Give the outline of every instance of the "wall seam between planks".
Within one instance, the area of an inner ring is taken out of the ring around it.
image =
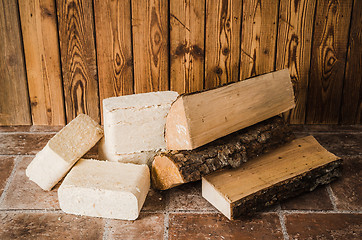
[[[93,39],[95,50],[95,66],[97,86],[98,100],[98,113],[99,119],[98,123],[101,124],[102,120],[101,109],[102,106],[100,96],[100,85],[99,80],[98,61],[98,57],[97,53],[98,51],[97,47],[96,32],[95,14],[94,5],[94,1],[91,1],[92,18],[93,28]]]
[[[240,18],[240,22],[239,37],[240,41],[239,42],[239,54],[238,58],[239,56],[238,71],[238,76],[236,80],[236,81],[240,81],[241,80],[240,77],[241,73],[240,75],[241,59],[241,53],[242,37],[243,24],[243,20],[244,2],[246,0],[242,0],[241,3],[241,15],[239,16]]]
[[[135,82],[134,65],[134,57],[133,40],[133,23],[132,6],[132,0],[127,0],[129,1],[130,11],[130,31],[131,45],[131,49],[132,67],[132,92],[134,95],[135,91]]]
[[[59,54],[60,73],[61,83],[61,87],[62,87],[61,91],[63,99],[63,108],[64,112],[63,116],[65,124],[65,125],[68,123],[67,118],[67,110],[65,100],[65,90],[64,86],[63,69],[61,51],[60,41],[59,32],[59,21],[58,6],[56,0],[52,0],[54,1],[55,9],[55,14],[57,33],[57,37],[58,41],[57,42]]]
[[[26,97],[28,101],[29,110],[28,114],[30,118],[30,124],[28,125],[33,125],[33,116],[32,112],[30,96],[29,89],[28,77],[26,61],[25,55],[24,42],[23,36],[22,25],[20,16],[19,1],[20,0],[16,1],[17,13],[18,13],[17,15],[19,31],[20,38],[21,44],[21,48],[23,63],[24,63],[23,65],[25,74],[26,86],[26,91],[27,95]]]
[[[168,67],[167,72],[168,80],[167,78],[168,86],[167,90],[171,90],[171,53],[171,49],[170,44],[171,46],[171,40],[170,36],[171,28],[170,30],[171,25],[170,23],[171,5],[170,7],[171,2],[172,1],[168,0],[167,13],[167,39],[168,37],[167,43],[167,47]]]
[[[274,49],[275,51],[274,57],[273,70],[276,71],[277,60],[278,46],[277,41],[278,43],[279,35],[279,19],[280,13],[281,1],[279,0],[278,3],[277,17],[276,22],[276,36]],[[288,123],[290,120],[291,119],[288,119]],[[290,109],[289,112],[291,111]]]
[[[348,59],[348,57],[350,50],[351,31],[352,25],[353,16],[354,4],[356,0],[353,0],[351,4],[351,9],[349,26],[348,33],[347,45],[347,49],[345,57],[345,61],[343,78],[342,85],[341,95],[339,111],[338,118],[338,123],[341,124],[343,100],[344,98],[344,92],[346,77],[346,71]],[[354,116],[354,118],[353,122],[356,123],[356,116]],[[359,111],[356,111],[356,115],[358,112]]]
[[[310,100],[309,101],[310,84],[312,80],[311,77],[311,72],[313,53],[314,38],[315,32],[315,24],[317,12],[318,6],[318,0],[315,4],[314,14],[313,21],[311,40],[310,55],[309,67],[308,78],[308,82],[306,90],[306,94],[305,109],[304,125],[305,124],[307,123],[308,111],[308,107]]]
[[[204,0],[204,42],[203,57],[204,55],[203,64],[203,85],[202,89],[205,89],[206,83],[206,74],[207,76],[206,67],[206,47],[207,47],[206,43],[207,25],[207,12],[208,14],[207,7],[207,1],[209,0]]]

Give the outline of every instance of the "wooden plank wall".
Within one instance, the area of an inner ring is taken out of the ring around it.
[[[109,97],[162,90],[173,90],[182,93],[211,88],[226,83],[244,79],[279,69],[288,68],[292,77],[296,98],[296,108],[284,115],[291,124],[362,124],[362,110],[362,0],[276,0],[149,0],[145,1],[127,0],[1,0],[0,7],[0,125],[64,125],[80,113],[86,113],[99,122],[102,118],[102,100]]]

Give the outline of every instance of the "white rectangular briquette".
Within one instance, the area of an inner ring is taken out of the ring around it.
[[[105,138],[103,137],[100,141],[98,145],[98,156],[99,160],[105,160],[119,162],[124,163],[145,164],[149,166],[151,166],[154,156],[158,153],[155,151],[145,151],[133,153],[117,154],[107,149],[107,145],[105,143]]]
[[[103,135],[103,131],[100,125],[98,125],[95,121],[85,114],[80,114],[52,138],[49,141],[45,147],[39,152],[28,166],[26,170],[26,175],[44,190],[49,190],[60,181],[73,165],[98,142]]]
[[[168,91],[162,91],[160,92],[154,92],[115,97],[109,98],[103,100],[104,125],[105,137],[106,155],[118,155],[135,153],[151,151],[164,150],[166,147],[164,136],[164,130],[166,121],[166,117],[172,104],[178,96],[178,92]]]
[[[58,191],[58,196],[60,207],[64,212],[71,214],[127,220],[133,220],[137,219],[150,187],[150,177],[149,168],[145,165],[140,165],[125,163],[81,159],[72,169],[65,178]]]

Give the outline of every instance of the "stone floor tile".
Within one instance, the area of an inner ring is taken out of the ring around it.
[[[104,219],[98,218],[82,217],[78,216],[52,212],[44,213],[32,213],[10,212],[0,212],[0,239],[62,239],[102,239],[104,227]]]
[[[194,211],[213,211],[217,212],[216,208],[213,207],[207,200],[202,197],[201,188],[201,180],[196,182],[188,183],[165,191],[167,192],[168,210],[171,211],[187,210]]]
[[[170,240],[177,239],[186,239],[190,240],[195,239],[199,240],[200,239],[266,239],[270,240],[275,239],[283,239],[283,235],[278,215],[274,213],[266,213],[259,215],[252,216],[254,217],[231,221],[222,215],[215,213],[200,214],[190,213],[172,213],[169,217],[169,229],[168,231]]]
[[[8,179],[13,169],[15,161],[15,157],[9,156],[0,156],[0,196],[2,194]]]
[[[341,156],[362,155],[362,134],[313,134],[320,144],[324,147],[329,151],[341,157]]]
[[[337,209],[342,210],[349,210],[362,211],[362,174],[361,176],[362,170],[362,156],[359,157],[347,157],[343,159],[344,161],[343,167],[342,174],[341,178],[330,184],[336,200]]]
[[[18,154],[21,155],[33,155],[40,151],[54,135],[54,133],[23,133],[1,134],[0,132],[0,154],[9,155],[13,154],[14,155]]]
[[[163,239],[164,231],[164,214],[160,213],[141,213],[138,219],[134,221],[113,220],[109,220],[108,226],[109,230],[108,234],[107,239],[111,240],[112,239],[119,239],[126,240],[130,239],[144,240],[142,239],[149,240],[154,240]]]
[[[294,198],[289,199],[281,203],[281,209],[286,210],[333,210],[333,206],[325,186],[321,186],[323,187],[318,187],[318,188],[311,192],[304,193]]]
[[[148,211],[152,212],[161,211],[165,211],[166,205],[166,193],[162,191],[158,191],[151,188],[146,198],[145,202],[143,206],[142,211]]]
[[[291,240],[304,239],[361,239],[362,233],[362,214],[334,214],[312,213],[310,214],[297,214],[287,215],[285,221],[287,231]]]
[[[44,191],[37,185],[33,182],[29,180],[25,174],[25,170],[33,158],[34,157],[23,157],[16,168],[14,177],[11,182],[4,199],[0,207],[0,209],[59,209],[59,205],[58,200],[57,191],[59,184],[54,188],[50,191]]]

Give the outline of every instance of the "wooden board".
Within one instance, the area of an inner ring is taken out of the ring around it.
[[[31,125],[31,120],[29,104],[29,99],[26,81],[26,75],[22,48],[18,9],[17,0],[4,0],[0,2],[0,125]]]
[[[240,71],[240,79],[245,79],[257,75],[272,71],[274,70],[274,63],[277,32],[278,6],[274,0],[249,0],[247,1],[243,1],[243,16],[242,27],[241,48]]]
[[[216,87],[229,82],[234,82],[239,80],[240,46],[240,35],[242,11],[242,0],[206,0],[206,30],[205,43],[206,47],[205,52],[205,88],[207,89]]]
[[[284,112],[294,107],[294,98],[292,86],[288,69],[279,71],[259,76],[248,80],[227,85],[222,87],[199,93],[184,95],[180,96],[172,105],[166,120],[165,136],[168,149],[177,150],[191,150],[231,133],[259,122]]]
[[[329,0],[327,1],[318,1],[317,5],[314,29],[312,54],[310,74],[310,81],[308,94],[306,122],[308,124],[318,123],[333,124],[338,123],[343,85],[344,73],[348,39],[348,33],[350,22],[352,0],[339,1],[335,0]]]
[[[285,118],[292,124],[304,124],[306,107],[307,93],[309,78],[309,73],[311,54],[312,27],[314,18],[315,5],[316,1],[312,0],[305,0],[293,2],[288,0],[280,0],[279,14],[278,35],[277,43],[276,64],[276,69],[288,68],[290,73],[294,89],[296,105],[295,108],[285,114]]]
[[[133,66],[131,32],[131,0],[118,0],[114,1],[108,0],[95,0],[94,3],[95,25],[96,35],[97,59],[99,86],[99,90],[100,104],[106,98],[124,95],[133,94]],[[101,106],[101,113],[103,109]]]
[[[312,136],[297,139],[278,149],[257,158],[252,161],[246,163],[241,167],[237,169],[230,169],[219,171],[203,177],[202,182],[202,195],[221,212],[231,220],[243,213],[248,213],[298,194],[304,191],[311,191],[319,185],[326,184],[335,178],[340,175],[339,168],[341,164],[340,159],[322,147]]]
[[[199,148],[192,150],[171,151],[162,153],[155,157],[152,166],[152,179],[153,187],[157,189],[164,190],[177,186],[184,183],[200,180],[202,176],[210,173],[222,168],[230,166],[235,168],[263,153],[267,152],[279,147],[295,138],[291,130],[286,124],[281,117],[277,116],[223,137]]]
[[[51,0],[30,0],[26,1],[19,1],[19,7],[26,64],[28,85],[30,100],[31,112],[34,125],[65,125],[65,113],[62,84],[61,69],[58,38],[57,21],[55,1]]]
[[[98,83],[97,78],[95,46],[94,41],[94,33],[92,7],[92,0],[65,0],[63,1],[57,1],[57,8],[59,27],[59,33],[63,80],[64,92],[66,111],[66,119],[68,123],[80,113],[86,113],[98,123],[100,119],[99,112]]]
[[[164,90],[168,90],[169,86],[168,73],[168,16],[168,1],[158,0],[140,1],[136,0],[132,0],[132,20],[133,42],[134,66],[134,87],[135,93],[140,93]]]
[[[354,2],[353,11],[350,34],[349,40],[348,53],[345,74],[344,82],[342,103],[340,117],[340,123],[345,124],[361,124],[362,122],[362,54],[361,48],[362,44],[362,1],[355,0]]]
[[[204,21],[205,7],[205,0],[174,0],[170,2],[170,89],[179,93],[192,92],[202,90],[204,82],[204,30],[205,25]]]

